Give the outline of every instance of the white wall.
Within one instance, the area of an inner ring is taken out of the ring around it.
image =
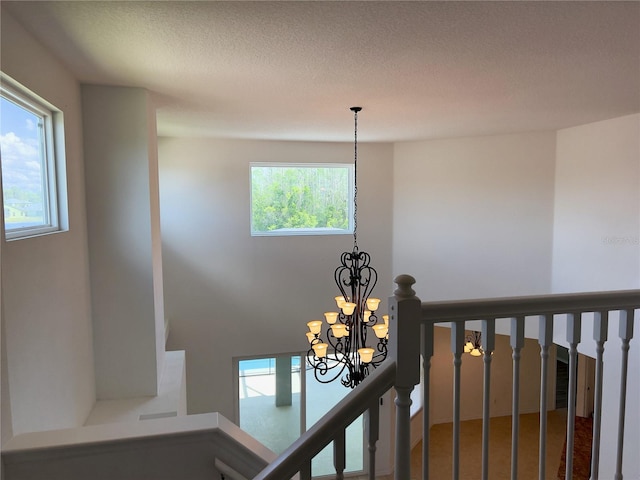
[[[568,292],[638,288],[640,283],[640,115],[636,114],[602,122],[562,130],[558,131],[556,178],[553,262],[553,291],[557,293]]]
[[[549,293],[551,286],[551,256],[552,242],[555,142],[555,132],[536,133],[399,143],[394,148],[393,274],[408,273],[416,278],[415,291],[423,301]]]
[[[558,131],[557,146],[553,266],[553,292],[570,292],[640,288],[640,114],[618,118]],[[601,465],[600,477],[609,478],[615,470],[615,450],[617,443],[617,425],[620,372],[620,341],[618,337],[618,319],[616,314],[610,319],[609,340],[605,347],[604,401]],[[640,460],[636,454],[640,446],[640,346],[637,337],[631,342],[625,437],[625,453],[624,478],[640,478]],[[592,323],[588,321],[583,325],[580,351],[595,357],[595,347],[592,340]],[[564,330],[561,322],[557,327],[554,341],[564,344]]]
[[[102,399],[157,395],[164,349],[164,324],[161,275],[155,268],[161,269],[160,242],[154,112],[149,109],[149,94],[145,89],[89,85],[83,85],[82,90],[85,164],[87,193],[86,198],[90,254],[97,398]]]
[[[11,413],[7,402],[2,401],[2,420],[13,418],[13,434],[31,431],[81,426],[95,401],[92,337],[85,211],[80,92],[78,83],[63,66],[38,43],[3,8],[2,12],[1,43],[2,71],[64,111],[65,141],[70,231],[4,243],[2,247],[2,302],[7,369],[1,369],[10,389]]]
[[[149,180],[149,203],[151,243],[151,262],[153,289],[154,330],[155,334],[155,354],[156,374],[158,381],[158,385],[161,385],[165,364],[165,352],[166,340],[164,302],[164,292],[161,225],[160,214],[159,181],[158,146],[156,108],[151,99],[150,95],[147,95],[147,125]],[[183,381],[186,381],[183,374]]]
[[[348,235],[276,237],[251,237],[249,221],[250,203],[250,162],[353,162],[353,144],[286,142],[239,141],[160,138],[159,148],[165,294],[165,310],[171,325],[169,349],[186,349],[189,413],[217,411],[233,419],[232,357],[304,351],[308,348],[305,335],[307,321],[318,318],[331,307],[337,290],[332,277],[341,253],[353,249],[353,237]],[[392,290],[391,265],[391,230],[392,146],[385,144],[364,144],[359,147],[358,176],[358,242],[361,249],[372,254],[372,263],[379,273],[377,292],[385,301],[381,308],[386,309],[386,298]]]

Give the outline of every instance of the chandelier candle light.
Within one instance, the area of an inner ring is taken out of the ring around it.
[[[371,258],[369,254],[358,249],[357,240],[357,119],[362,107],[350,107],[354,114],[354,228],[353,232],[354,242],[353,251],[342,253],[339,266],[335,269],[334,278],[340,292],[335,298],[338,312],[328,312],[324,314],[327,325],[324,342],[321,337],[323,321],[315,320],[307,323],[309,330],[306,335],[310,345],[307,355],[308,364],[314,369],[315,378],[322,383],[332,382],[342,375],[341,382],[345,387],[355,388],[368,374],[371,367],[376,368],[387,356],[388,329],[388,315],[383,315],[380,323],[376,314],[381,299],[369,297],[377,281],[377,271],[369,265]],[[367,338],[371,333],[377,340],[376,348],[367,346]]]

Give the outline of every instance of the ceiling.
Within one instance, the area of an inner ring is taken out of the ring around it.
[[[234,138],[337,141],[350,141],[353,137],[353,119],[349,106],[363,106],[359,119],[359,141],[396,141],[482,135],[561,128],[640,112],[640,2],[557,1],[439,2],[308,1],[304,2],[124,1],[2,1],[2,6],[49,49],[84,83],[142,87],[151,91],[158,108],[158,132],[164,136],[204,136]]]

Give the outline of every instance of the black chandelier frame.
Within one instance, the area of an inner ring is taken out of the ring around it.
[[[321,383],[329,383],[342,376],[340,380],[343,386],[353,388],[368,376],[371,368],[375,368],[387,357],[388,331],[388,324],[385,318],[380,322],[375,312],[378,308],[367,308],[367,302],[376,284],[378,276],[376,271],[371,265],[371,256],[366,252],[359,250],[357,242],[357,119],[362,107],[351,107],[354,117],[354,244],[352,252],[343,252],[340,258],[340,264],[334,272],[334,280],[341,294],[336,299],[339,309],[335,322],[330,322],[325,334],[327,340],[325,352],[318,356],[315,347],[323,344],[321,337],[321,328],[315,333],[310,333],[310,345],[307,355],[307,361],[314,370],[314,377]],[[378,339],[370,361],[363,361],[358,349],[366,348],[367,337],[371,334]],[[352,314],[344,313],[339,300],[356,304]],[[333,327],[335,324],[344,325],[345,335],[335,336]],[[375,325],[385,325],[381,328],[375,329]],[[380,330],[380,337],[376,334],[375,330]]]
[[[318,357],[313,347],[321,342],[320,334],[316,334],[307,353],[308,362],[313,367],[316,380],[322,383],[330,383],[342,375],[341,382],[343,386],[353,388],[368,376],[371,367],[376,368],[387,356],[388,334],[378,340],[371,361],[366,363],[361,360],[358,349],[366,347],[368,334],[374,334],[373,325],[381,325],[375,311],[367,310],[367,301],[377,282],[377,272],[370,264],[371,257],[368,253],[354,248],[353,252],[344,252],[341,256],[341,265],[335,269],[335,281],[345,301],[355,303],[353,314],[347,315],[340,309],[336,322],[344,325],[348,334],[339,338],[334,335],[331,325],[326,329],[326,337],[329,351],[326,356]],[[365,322],[365,312],[371,313]]]

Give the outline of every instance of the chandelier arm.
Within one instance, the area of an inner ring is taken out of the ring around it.
[[[348,354],[344,353],[339,358],[335,351],[333,358],[328,357],[322,358],[317,358],[314,354],[313,357],[307,356],[308,362],[313,369],[314,367],[314,377],[321,383],[329,383],[335,380],[342,375],[345,371],[350,372],[354,370],[354,366]],[[341,380],[342,385],[349,386],[352,382],[352,378],[348,372]],[[325,378],[329,373],[335,369],[339,369],[327,378]],[[356,383],[350,386],[352,387],[358,384]]]
[[[345,299],[345,300],[350,301],[355,298],[354,285],[359,282],[358,275],[358,253],[354,251],[352,252],[344,252],[341,256],[341,265],[336,268],[334,275],[335,282]],[[347,293],[347,289],[351,290],[350,295]]]
[[[359,283],[360,289],[360,297],[363,303],[363,306],[366,306],[366,301],[369,297],[375,286],[377,282],[377,274],[376,270],[372,267],[367,266],[361,269],[359,275],[360,279]]]
[[[346,365],[341,359],[345,356],[344,349],[345,348],[338,345],[338,350],[330,352],[329,351],[325,357],[318,357],[315,353],[312,346],[307,352],[307,363],[313,368],[317,370],[321,370],[321,375],[325,375],[329,371],[333,370],[340,366],[340,370],[334,379],[337,378]],[[338,356],[339,353],[341,357]]]
[[[361,322],[359,326],[360,332],[360,337],[362,340],[362,347],[366,347],[367,339],[367,324],[363,322]]]
[[[314,376],[317,381],[321,383],[326,384],[330,383],[338,379],[343,372],[347,365],[338,363],[336,365],[331,367],[327,366],[323,368],[314,368]],[[340,370],[339,370],[332,375],[327,378],[323,378],[331,371],[337,366],[341,366]]]
[[[327,339],[327,343],[332,347],[331,350],[335,353],[336,350],[341,350],[342,348],[341,343],[342,345],[341,339],[335,337],[332,332],[331,328],[328,328],[326,334]]]
[[[371,256],[366,252],[359,252],[359,257],[360,271],[367,273],[366,277],[361,275],[361,283],[367,286],[369,291],[373,290],[377,282],[377,272],[374,268],[370,266]]]
[[[370,362],[376,366],[382,362],[386,357],[388,352],[387,347],[387,341],[385,340],[380,340],[377,345],[377,349],[379,353],[378,353],[373,356],[373,360],[374,361]]]

